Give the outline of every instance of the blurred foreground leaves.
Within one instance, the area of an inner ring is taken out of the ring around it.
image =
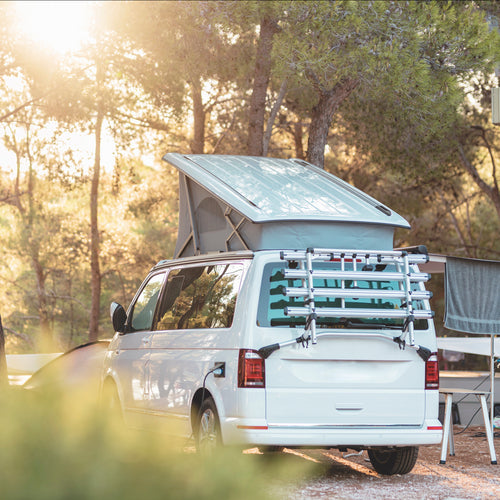
[[[286,455],[274,462],[269,462],[265,456],[242,454],[241,450],[225,449],[207,460],[176,445],[166,435],[128,430],[101,411],[94,398],[86,398],[79,392],[78,397],[52,393],[38,393],[12,389],[0,396],[0,496],[1,500],[24,499],[50,500],[67,499],[157,499],[261,499],[270,498],[270,482],[297,473],[297,466],[291,467]]]

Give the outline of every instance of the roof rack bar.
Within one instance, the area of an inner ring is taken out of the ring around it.
[[[428,254],[416,254],[410,253],[405,250],[375,250],[347,249],[345,250],[320,248],[322,249],[295,250],[285,251],[281,251],[281,260],[293,260],[304,259],[307,252],[311,253],[313,260],[319,259],[330,260],[341,259],[342,255],[346,258],[351,259],[355,254],[359,259],[368,257],[371,261],[373,260],[382,263],[385,261],[388,263],[395,262],[395,259],[401,259],[407,255],[410,264],[416,264],[428,262]]]

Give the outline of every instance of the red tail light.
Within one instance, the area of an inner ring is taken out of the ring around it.
[[[238,379],[238,387],[243,388],[265,388],[265,361],[255,350],[241,349],[239,352]]]
[[[426,363],[425,376],[425,389],[430,389],[435,390],[439,389],[439,373],[438,358],[436,353],[433,353]]]

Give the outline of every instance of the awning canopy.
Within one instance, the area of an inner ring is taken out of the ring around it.
[[[428,254],[429,258],[428,262],[424,264],[419,264],[419,268],[422,272],[426,272],[430,274],[445,273],[445,269],[446,261],[447,256],[439,254]]]
[[[491,342],[490,337],[437,337],[437,344],[439,349],[477,355],[490,356],[491,354]],[[500,346],[495,345],[494,357],[500,357]]]

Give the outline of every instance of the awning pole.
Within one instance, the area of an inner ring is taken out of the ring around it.
[[[490,399],[490,422],[492,434],[493,435],[494,424],[493,423],[494,416],[495,386],[495,352],[494,348],[495,338],[495,334],[491,334],[491,346],[490,369],[490,390],[491,394]]]

